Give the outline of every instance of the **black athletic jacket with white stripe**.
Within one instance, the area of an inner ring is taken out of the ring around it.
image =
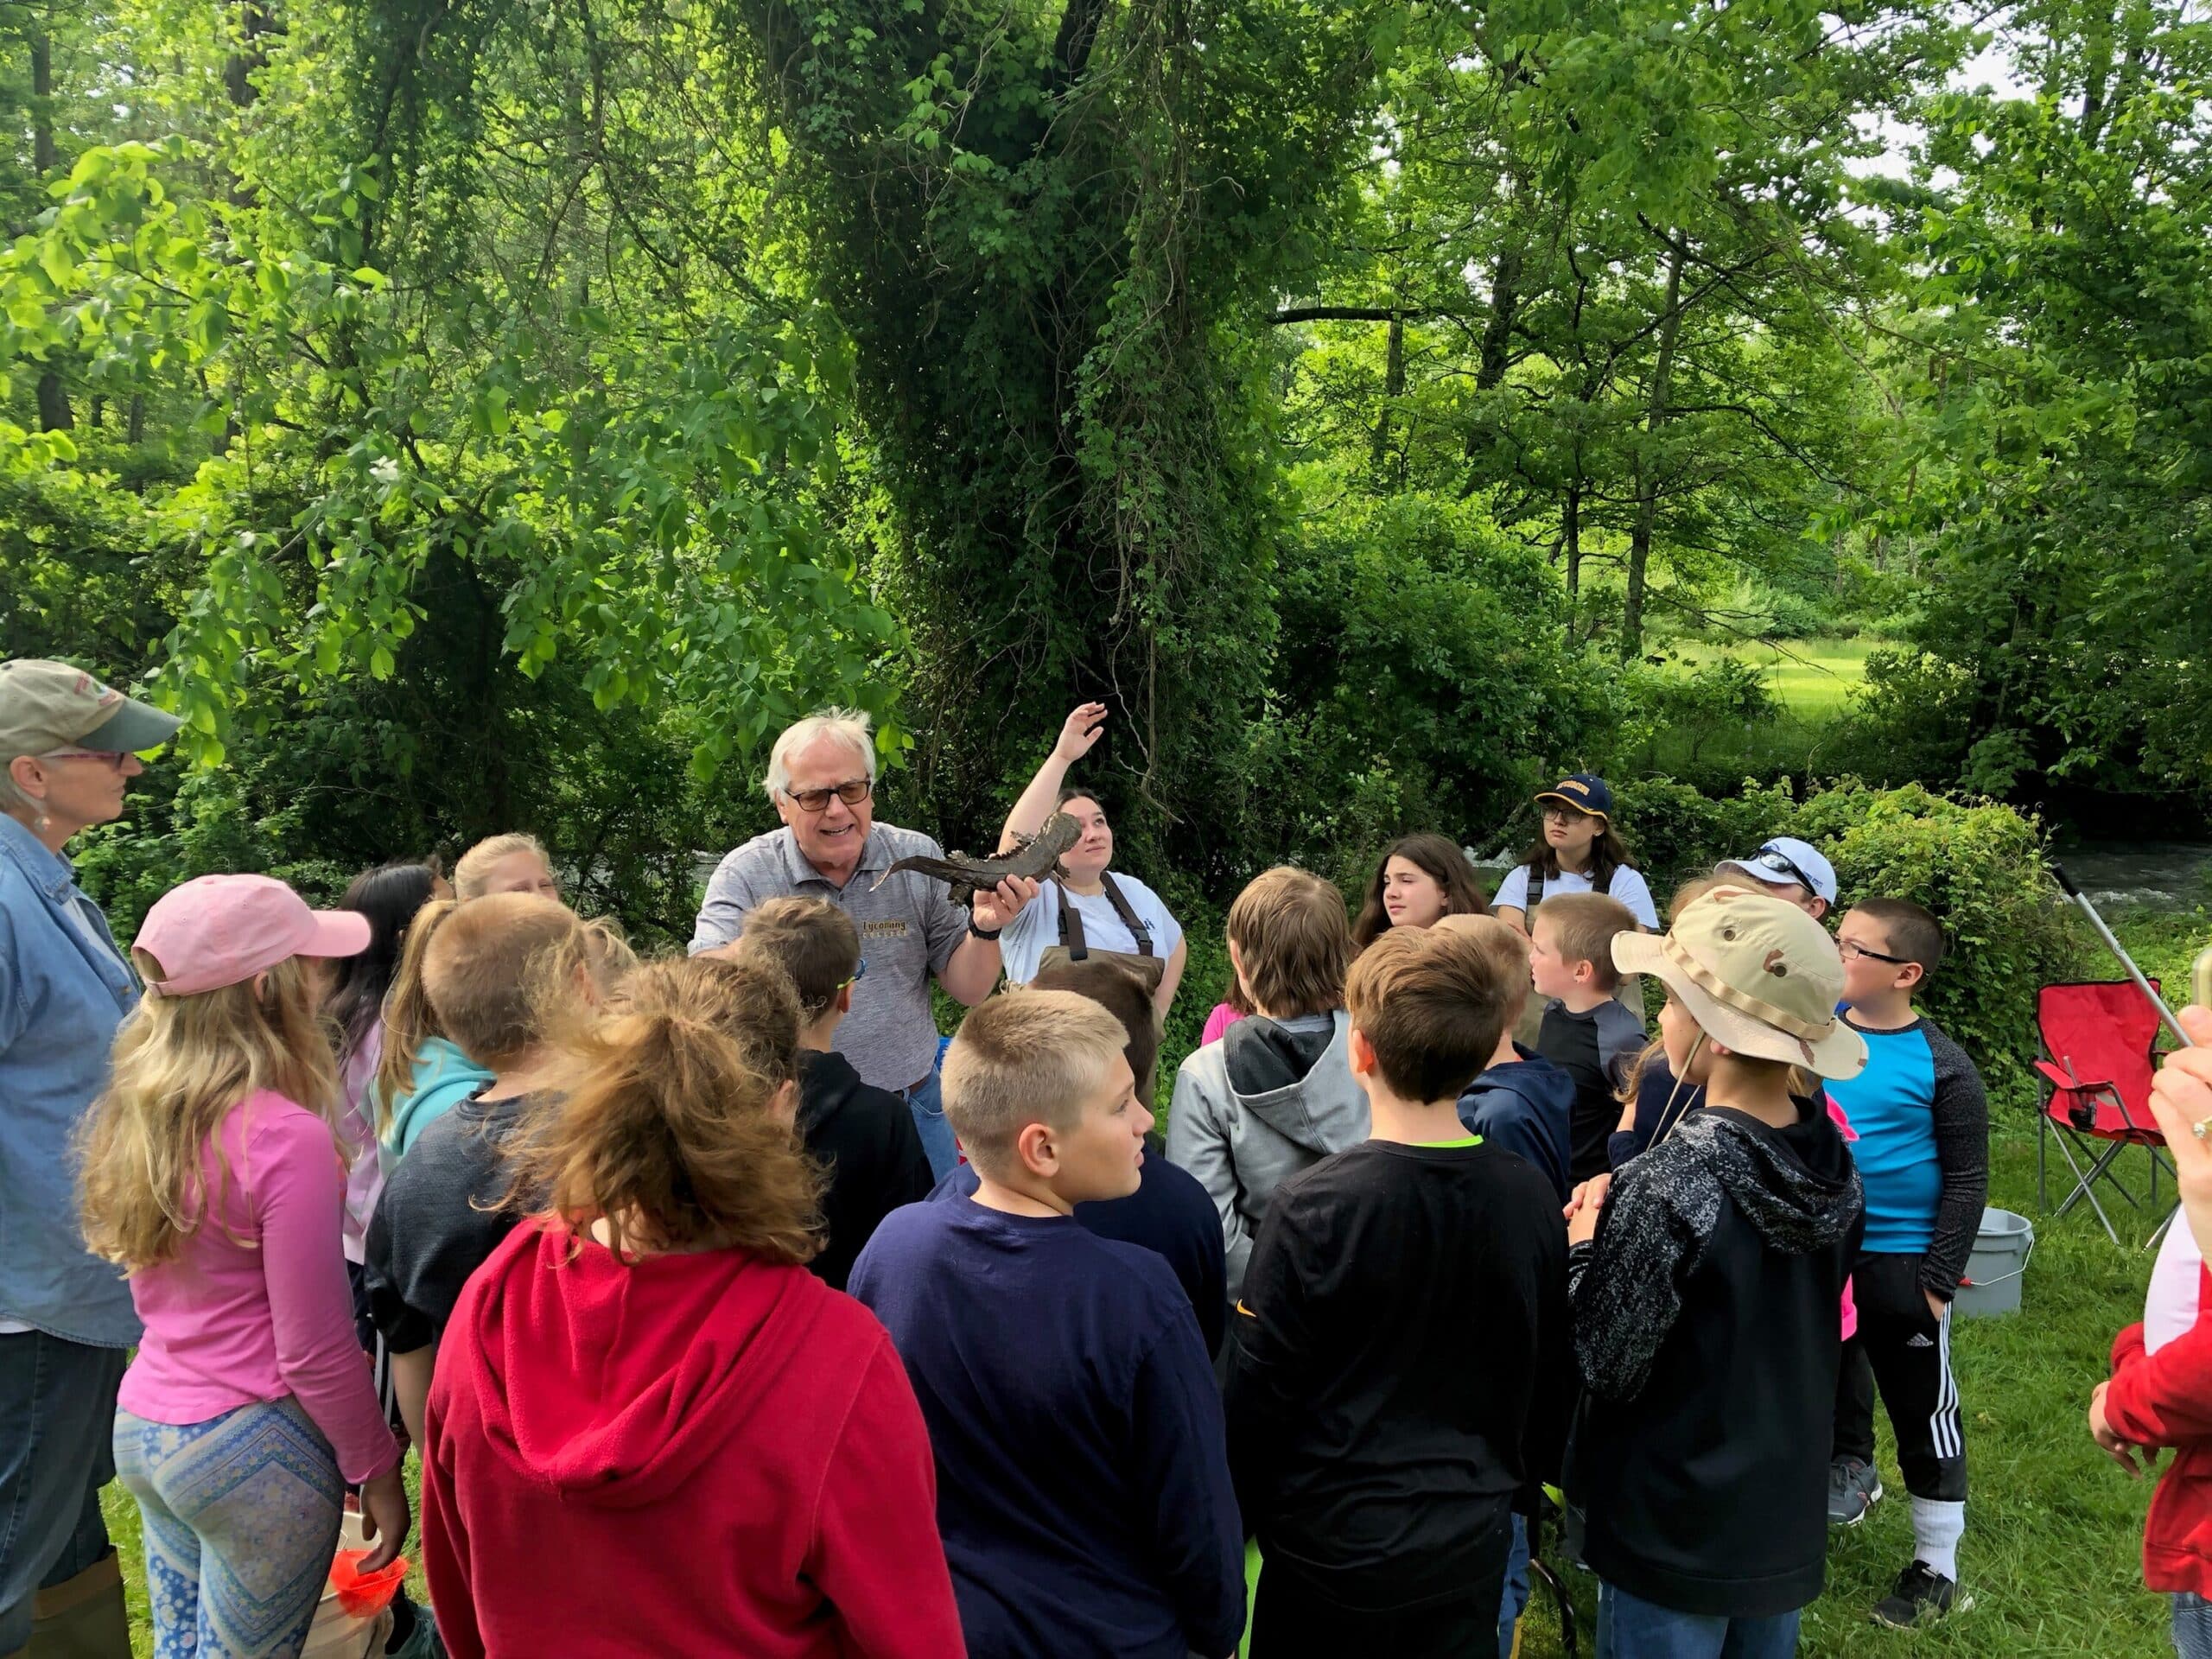
[[[1582,1517],[1584,1560],[1603,1579],[1634,1596],[1683,1613],[1736,1618],[1772,1617],[1808,1605],[1821,1591],[1827,1542],[1826,1486],[1840,1338],[1840,1300],[1863,1225],[1863,1192],[1850,1154],[1821,1102],[1800,1099],[1798,1122],[1779,1129],[1720,1105],[1688,1116],[1669,1137],[1618,1171],[1594,1239],[1570,1253],[1570,1297],[1577,1364],[1586,1390],[1566,1464],[1566,1495]]]

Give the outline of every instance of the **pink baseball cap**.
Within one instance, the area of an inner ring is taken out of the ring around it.
[[[149,909],[133,945],[149,954],[168,973],[168,978],[150,982],[156,989],[170,995],[195,995],[244,982],[292,957],[346,957],[364,952],[372,940],[369,918],[355,911],[315,911],[286,884],[271,877],[250,874],[213,874],[191,880],[166,893]]]

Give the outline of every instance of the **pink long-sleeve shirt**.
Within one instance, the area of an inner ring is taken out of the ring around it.
[[[132,1275],[130,1289],[145,1335],[120,1388],[119,1405],[141,1420],[178,1426],[197,1424],[244,1405],[294,1396],[334,1448],[343,1478],[357,1484],[394,1466],[400,1453],[378,1405],[355,1330],[341,1242],[346,1193],[345,1175],[329,1125],[289,1098],[262,1090],[226,1115],[202,1157],[214,1211],[186,1239],[175,1258]],[[227,1180],[213,1151],[219,1141],[229,1161]]]

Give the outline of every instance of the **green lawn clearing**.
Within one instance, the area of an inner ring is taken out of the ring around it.
[[[1885,643],[1878,639],[1814,638],[1778,643],[1751,641],[1722,646],[1700,641],[1683,641],[1670,648],[1682,663],[1694,666],[1729,656],[1765,670],[1777,694],[1792,713],[1806,718],[1840,713],[1850,692],[1864,679],[1866,656]]]

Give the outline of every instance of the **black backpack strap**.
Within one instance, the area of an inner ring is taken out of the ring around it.
[[[1541,863],[1532,862],[1528,867],[1529,875],[1522,907],[1525,917],[1531,915],[1542,899],[1547,879]]]
[[[1106,896],[1136,943],[1139,955],[1151,957],[1154,953],[1149,928],[1138,915],[1110,874],[1102,873],[1102,881]]]

